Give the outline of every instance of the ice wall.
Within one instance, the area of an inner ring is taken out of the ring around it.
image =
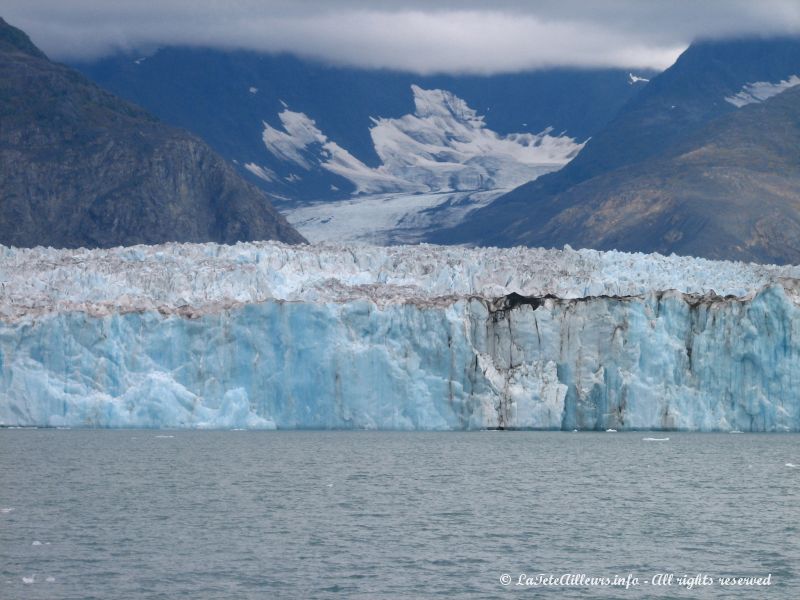
[[[795,267],[769,267],[669,257],[594,252],[413,247],[292,247],[268,243],[231,246],[180,245],[85,251],[0,249],[0,421],[6,425],[137,427],[457,429],[492,427],[559,429],[674,429],[770,431],[800,431],[800,338]]]

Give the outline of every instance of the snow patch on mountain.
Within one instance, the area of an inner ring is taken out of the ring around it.
[[[314,143],[323,144],[328,140],[316,126],[314,121],[304,114],[286,109],[278,114],[284,130],[283,132],[264,123],[262,138],[267,150],[280,159],[294,163],[307,170],[311,168],[311,164],[304,154],[306,148]]]
[[[432,192],[482,190],[515,187],[562,166],[577,154],[583,146],[570,137],[553,135],[549,129],[537,134],[521,133],[501,135],[489,129],[482,118],[460,98],[444,90],[426,90],[412,85],[416,112],[397,119],[375,118],[370,131],[374,147],[383,164],[375,168],[370,167],[326,136],[308,115],[285,108],[279,115],[282,129],[264,123],[263,140],[268,152],[307,171],[318,165],[351,181],[359,194],[394,192]]]
[[[277,175],[273,171],[266,167],[258,165],[254,163],[245,163],[243,167],[254,175],[265,181],[270,182],[277,180]]]
[[[629,84],[633,85],[639,82],[642,82],[646,83],[650,81],[648,78],[641,77],[633,74],[634,73],[629,73],[628,78],[629,76]]]
[[[739,108],[750,104],[762,102],[784,91],[800,84],[800,77],[793,75],[787,79],[777,82],[772,82],[760,81],[745,84],[737,94],[724,98],[727,102]]]

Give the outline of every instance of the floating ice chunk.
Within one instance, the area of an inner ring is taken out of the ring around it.
[[[670,437],[660,438],[650,437],[641,438],[644,440],[642,441],[652,441],[656,442],[661,441],[669,441]]]

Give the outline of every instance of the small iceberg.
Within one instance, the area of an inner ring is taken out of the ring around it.
[[[791,468],[800,468],[800,465],[795,464],[791,463],[786,463],[785,466]]]
[[[614,433],[618,431],[615,429],[610,428],[605,431],[607,432],[614,432]]]
[[[669,437],[660,438],[650,437],[646,437],[641,439],[644,441],[669,441]]]

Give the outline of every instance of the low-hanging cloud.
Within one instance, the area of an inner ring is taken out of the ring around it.
[[[45,52],[59,60],[90,59],[121,51],[138,51],[166,45],[192,45],[293,53],[338,64],[414,71],[420,73],[445,72],[495,73],[559,66],[593,67],[666,68],[693,39],[746,35],[794,34],[800,31],[800,3],[795,0],[707,0],[703,2],[647,0],[567,0],[513,1],[441,0],[435,4],[421,0],[240,0],[193,2],[182,0],[160,0],[157,4],[130,0],[5,0],[2,17],[26,31]]]

